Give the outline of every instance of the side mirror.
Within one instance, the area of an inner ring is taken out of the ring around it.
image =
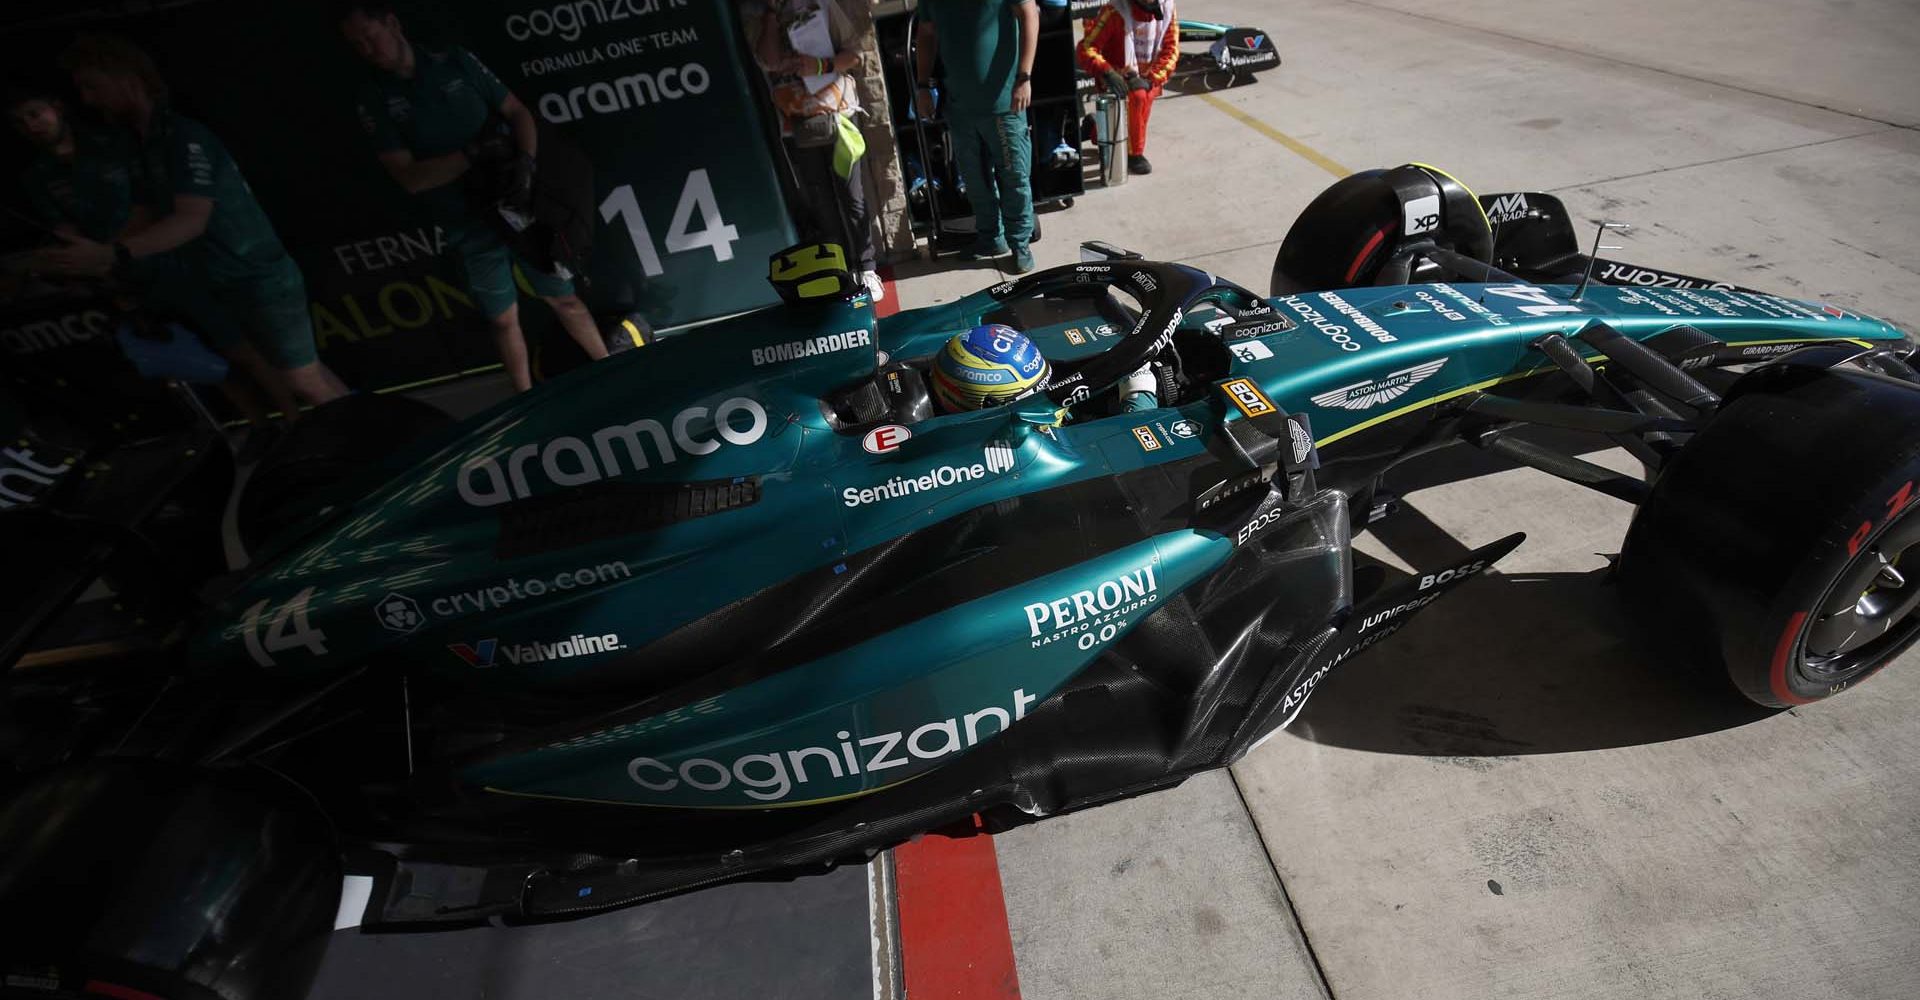
[[[1061,425],[1065,410],[1043,395],[1036,395],[1012,404],[1012,423],[1015,433],[1023,435],[1039,428],[1053,428]]]

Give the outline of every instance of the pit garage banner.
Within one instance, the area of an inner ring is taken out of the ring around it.
[[[416,50],[463,48],[534,113],[542,130],[583,151],[592,168],[593,242],[578,290],[606,329],[613,318],[637,309],[656,329],[742,311],[776,300],[764,279],[767,256],[794,241],[762,116],[757,74],[748,75],[731,4],[699,0],[463,0],[461,4],[400,3],[396,12]],[[206,125],[224,144],[304,276],[321,356],[357,390],[407,385],[491,366],[498,356],[447,232],[387,174],[355,109],[364,84],[376,70],[354,54],[323,3],[202,0],[129,16],[120,4],[70,5],[54,20],[9,26],[0,41],[11,68],[59,88],[77,122],[90,120],[54,59],[79,31],[126,35],[154,56],[177,111]],[[97,309],[63,318],[16,294],[0,305],[0,357],[54,351],[94,352],[110,363],[114,346]],[[518,271],[521,324],[548,374],[583,360]],[[34,150],[14,140],[0,166],[0,203],[28,212],[19,178]],[[10,214],[5,250],[17,251],[47,238]]]

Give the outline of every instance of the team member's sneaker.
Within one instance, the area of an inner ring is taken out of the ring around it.
[[[1150,174],[1152,170],[1151,162],[1143,155],[1130,155],[1128,159],[1128,171],[1132,174]]]
[[[990,243],[982,242],[976,242],[966,255],[967,259],[976,261],[995,260],[1008,254],[1010,249],[1004,239],[996,239]]]
[[[1033,271],[1036,265],[1031,251],[1023,247],[1014,250],[1010,272],[1014,274],[1023,274]]]
[[[885,285],[875,270],[867,270],[861,273],[861,279],[869,293],[872,302],[876,304],[885,300]]]

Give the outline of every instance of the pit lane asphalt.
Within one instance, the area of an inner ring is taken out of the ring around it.
[[[1445,566],[1449,555],[1523,529],[1531,538],[1490,577],[1464,587],[1385,646],[1331,674],[1295,726],[1232,769],[1167,792],[1039,824],[996,838],[1022,992],[1027,998],[1236,997],[1438,998],[1911,997],[1920,989],[1920,657],[1912,654],[1841,699],[1777,714],[1752,710],[1659,655],[1658,641],[1636,633],[1601,574],[1631,515],[1628,506],[1536,474],[1450,457],[1410,471],[1409,511],[1361,540],[1360,549],[1398,568]],[[1318,155],[1311,158],[1201,99],[1170,95],[1155,109],[1148,152],[1156,171],[1045,217],[1039,265],[1070,263],[1079,240],[1097,238],[1198,265],[1262,291],[1284,227],[1333,177],[1315,158],[1362,169],[1416,160],[1441,165],[1481,191],[1540,189],[1560,194],[1582,226],[1606,217],[1638,225],[1617,256],[1851,307],[1920,331],[1920,30],[1920,10],[1895,0],[1853,2],[1461,0],[1448,4],[1185,0],[1181,15],[1268,29],[1286,65],[1215,98]],[[994,279],[992,269],[913,263],[900,266],[903,306],[953,299]]]

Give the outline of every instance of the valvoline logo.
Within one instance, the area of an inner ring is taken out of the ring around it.
[[[479,668],[493,667],[497,646],[497,638],[487,638],[473,645],[462,643],[449,644],[448,649],[471,666]]]
[[[496,638],[487,638],[475,644],[457,643],[449,644],[448,650],[472,667],[487,668],[495,665],[496,651],[515,666],[613,652],[627,648],[617,634],[590,635],[577,633],[563,639],[547,642],[538,641],[500,646]]]

